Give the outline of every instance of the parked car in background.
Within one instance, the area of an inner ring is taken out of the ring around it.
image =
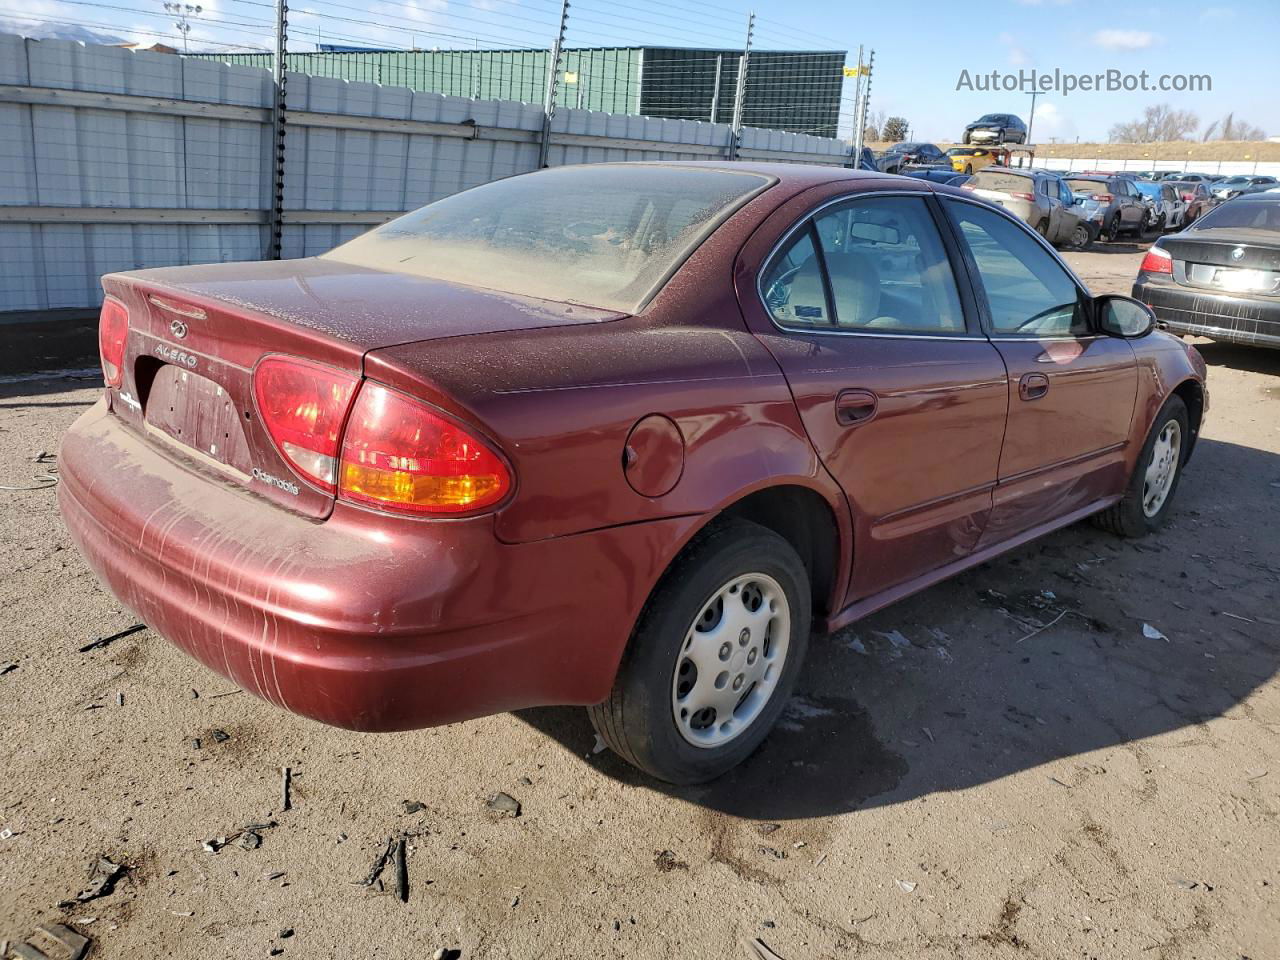
[[[954,147],[946,151],[946,156],[950,163],[953,170],[960,173],[972,174],[983,167],[999,163],[1001,159],[1000,152],[989,148],[965,146],[963,147]]]
[[[876,160],[874,153],[869,147],[862,146],[859,158],[857,169],[873,172],[880,172],[880,168]]]
[[[930,182],[954,186],[961,186],[971,179],[970,175],[949,170],[931,169],[917,169],[906,171],[906,175],[914,178],[926,180]]]
[[[1083,217],[1073,195],[1061,177],[1038,170],[1018,169],[991,166],[978,171],[964,184],[963,188],[1008,211],[1033,228],[1055,246],[1085,248],[1096,236]]]
[[[1151,223],[1151,211],[1132,180],[1118,175],[1098,174],[1072,174],[1066,178],[1066,183],[1075,196],[1083,201],[1082,208],[1088,220],[1096,225],[1103,240],[1113,241],[1122,233],[1142,234]]]
[[[1020,118],[1012,114],[987,114],[966,126],[962,138],[962,144],[979,143],[991,143],[1002,144],[1007,142],[1026,143],[1027,127]]]
[[[1044,241],[1008,213],[952,188],[816,165],[600,163],[503,178],[442,199],[313,258],[161,268],[105,276],[100,338],[105,393],[62,437],[58,502],[70,537],[108,588],[155,632],[248,692],[325,723],[361,730],[401,731],[538,705],[581,704],[617,756],[668,782],[693,783],[720,775],[752,754],[788,704],[812,631],[835,631],[898,599],[1087,516],[1122,537],[1149,535],[1164,523],[1200,428],[1206,366],[1193,349],[1157,331],[1150,309],[1125,295],[1093,295]]]
[[[1152,307],[1161,326],[1175,333],[1196,335],[1234,343],[1280,348],[1280,196],[1262,192],[1241,196],[1217,206],[1182,232],[1160,239],[1147,251],[1133,288],[1134,296]]]
[[[1136,181],[1134,185],[1150,208],[1154,216],[1151,228],[1157,231],[1163,231],[1167,229],[1176,229],[1182,226],[1187,204],[1182,200],[1181,195],[1172,185],[1163,182],[1143,181]]]
[[[1186,207],[1184,214],[1184,226],[1194,222],[1215,206],[1217,202],[1211,197],[1207,184],[1202,181],[1168,181],[1167,184],[1176,190],[1179,194]]]
[[[1213,184],[1210,189],[1212,195],[1220,199],[1225,200],[1245,194],[1249,194],[1263,191],[1277,185],[1276,177],[1256,175],[1241,175],[1227,178]]]
[[[930,166],[941,165],[949,168],[950,164],[946,155],[935,144],[926,142],[901,142],[893,145],[886,150],[884,156],[900,159],[899,169],[892,172],[900,172],[902,168],[913,166]]]

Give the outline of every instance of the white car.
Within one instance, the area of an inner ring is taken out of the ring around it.
[[[1279,184],[1274,176],[1238,175],[1217,182],[1211,185],[1210,190],[1214,197],[1225,200],[1241,194],[1248,193],[1261,192]]]
[[[1171,183],[1143,181],[1134,181],[1134,185],[1142,195],[1144,201],[1151,209],[1150,221],[1153,228],[1158,231],[1180,228],[1183,224],[1188,204],[1183,199],[1181,193],[1173,187]]]

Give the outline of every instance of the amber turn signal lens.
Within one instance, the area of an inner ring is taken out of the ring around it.
[[[454,515],[477,511],[501,502],[511,488],[511,473],[502,459],[483,441],[427,405],[368,380],[360,389],[344,435],[339,474],[339,497],[384,509],[427,515]]]

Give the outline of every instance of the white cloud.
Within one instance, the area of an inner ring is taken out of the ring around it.
[[[1231,7],[1214,6],[1205,8],[1201,13],[1199,19],[1205,22],[1224,22],[1234,20],[1236,16],[1236,10]]]
[[[1017,67],[1023,66],[1031,62],[1032,58],[1016,36],[1007,32],[999,34],[997,39],[1006,49],[1007,58],[1009,65]]]
[[[1138,30],[1104,29],[1093,34],[1092,43],[1107,50],[1131,51],[1145,49],[1151,47],[1162,39],[1151,32]]]
[[[1058,105],[1051,101],[1042,101],[1037,103],[1033,122],[1033,136],[1036,142],[1047,142],[1052,139],[1068,142],[1073,141],[1077,135],[1077,128],[1073,120],[1062,112]]]

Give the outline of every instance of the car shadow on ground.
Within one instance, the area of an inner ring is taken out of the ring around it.
[[[1100,770],[1081,755],[1118,746],[1125,751],[1136,790],[1156,789],[1142,740],[1182,730],[1189,744],[1209,736],[1202,724],[1231,710],[1278,673],[1280,641],[1273,600],[1280,577],[1280,548],[1267,542],[1252,552],[1224,546],[1246,542],[1252,516],[1276,506],[1280,456],[1237,445],[1202,439],[1166,529],[1142,541],[1121,541],[1084,523],[1049,536],[907,600],[830,637],[815,637],[796,694],[766,743],[740,767],[708,785],[675,788],[639,773],[609,751],[594,752],[595,735],[582,708],[538,708],[516,714],[607,776],[745,819],[778,820],[827,816],[976,786],[1041,766],[1048,787],[1069,791]],[[1224,505],[1216,495],[1223,483],[1243,489],[1240,503]],[[1144,623],[1168,638],[1144,635]]]
[[[1194,345],[1211,368],[1220,366],[1243,371],[1258,373],[1280,377],[1280,349],[1239,345],[1201,339],[1195,341]],[[1209,386],[1212,397],[1213,383],[1210,375]],[[1279,380],[1276,387],[1280,387]]]

